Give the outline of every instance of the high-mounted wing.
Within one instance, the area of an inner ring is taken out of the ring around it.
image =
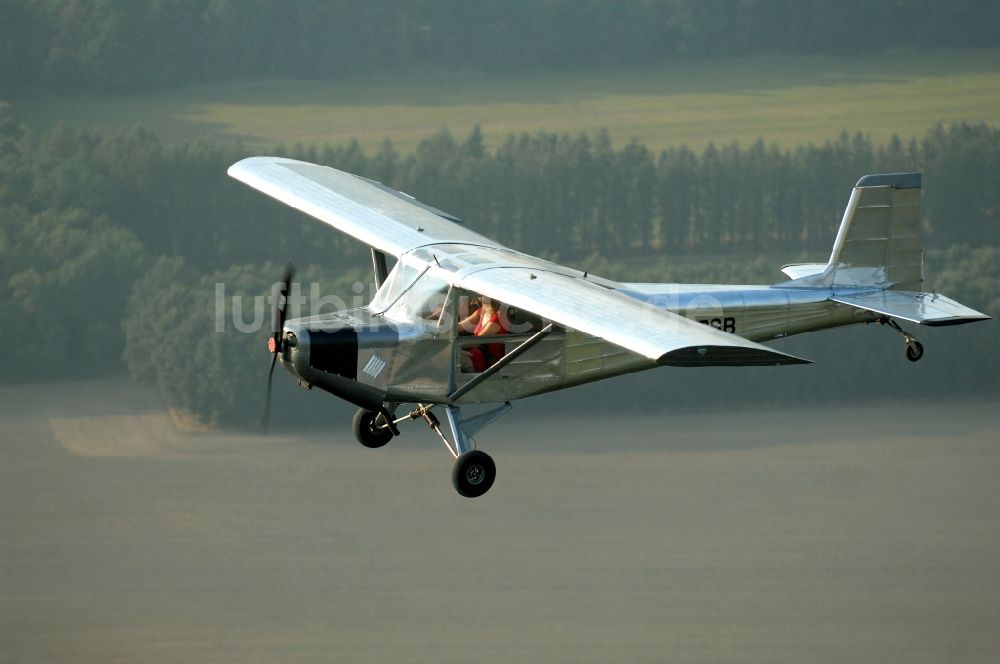
[[[518,266],[489,267],[469,274],[459,280],[460,286],[536,314],[566,326],[606,340],[658,362],[676,366],[793,364],[808,362],[729,333],[725,333],[639,301],[576,276],[556,271],[560,268],[518,253]],[[501,249],[505,247],[464,227],[451,216],[381,184],[328,167],[277,157],[252,157],[232,165],[228,172],[232,177],[318,219],[380,251],[397,256],[427,245],[448,243]]]
[[[378,183],[331,168],[289,159],[273,157],[251,157],[236,163],[227,170],[230,176],[284,203],[318,219],[384,253],[397,256],[424,245],[447,242],[502,248],[499,244],[464,227],[456,218]]]
[[[588,334],[599,337],[664,365],[681,366],[727,366],[801,364],[808,361],[696,322],[574,276],[546,270],[540,260],[538,269],[527,267],[492,267],[473,272],[460,280],[459,286]]]

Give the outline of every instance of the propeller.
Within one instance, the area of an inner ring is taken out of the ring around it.
[[[265,401],[260,420],[260,428],[264,431],[268,430],[270,415],[273,378],[274,371],[279,354],[282,352],[284,341],[282,333],[287,315],[288,295],[295,270],[293,263],[289,261],[284,274],[276,305],[274,319],[275,326],[273,334],[268,341],[268,349],[272,354],[272,360],[268,374]]]

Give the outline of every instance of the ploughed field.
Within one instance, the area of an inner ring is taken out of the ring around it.
[[[788,662],[995,662],[1000,656],[1000,441],[996,400],[757,412],[656,413],[589,419],[548,410],[555,402],[544,397],[524,403],[478,438],[499,464],[498,482],[483,499],[463,500],[450,487],[450,456],[423,426],[411,426],[384,449],[368,450],[352,441],[348,410],[331,404],[330,431],[269,434],[176,434],[155,398],[122,380],[0,388],[0,660],[89,662],[246,661],[431,662],[487,661]]]

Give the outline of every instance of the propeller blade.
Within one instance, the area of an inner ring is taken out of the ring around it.
[[[288,296],[295,271],[294,264],[289,260],[284,273],[278,299],[275,305],[274,332],[268,343],[268,348],[272,355],[272,362],[268,373],[267,384],[264,406],[259,423],[260,429],[266,432],[269,426],[274,371],[279,355],[282,351],[283,339],[282,334],[287,317],[288,301]]]
[[[288,296],[295,271],[294,265],[290,260],[287,265],[283,276],[281,288],[276,306],[276,313],[274,319],[275,327],[273,337],[275,341],[276,349],[272,352],[280,352],[282,340],[281,337],[284,324],[287,318],[288,300]]]
[[[272,361],[268,375],[265,400],[259,423],[260,429],[265,432],[268,430],[270,417],[273,377],[274,370],[277,360],[276,352],[273,356]]]

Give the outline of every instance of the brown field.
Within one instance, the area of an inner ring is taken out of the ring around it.
[[[0,388],[0,662],[330,661],[353,662],[993,662],[1000,660],[1000,445],[996,401],[707,414],[664,413],[636,418],[579,420],[546,412],[546,399],[525,403],[479,438],[498,463],[500,476],[490,495],[469,502],[451,489],[449,456],[427,431],[412,427],[384,450],[365,450],[351,440],[344,408],[332,412],[330,433],[256,435],[175,433],[155,398],[121,381]]]

